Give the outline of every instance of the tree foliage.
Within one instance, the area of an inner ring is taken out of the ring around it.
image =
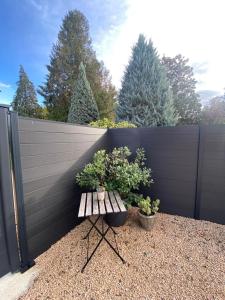
[[[95,121],[93,121],[89,124],[93,127],[106,128],[134,128],[137,126],[133,124],[128,122],[129,121],[115,122],[109,119],[105,118]]]
[[[119,121],[126,120],[138,126],[153,126],[174,125],[178,121],[174,111],[172,93],[171,93],[164,68],[161,64],[155,48],[153,46],[151,40],[147,42],[144,36],[140,34],[138,41],[134,47],[132,52],[132,56],[127,67],[126,68],[122,83],[122,87],[119,94],[119,101],[117,109],[117,120]]]
[[[142,184],[142,186],[148,186],[153,182],[151,178],[151,170],[145,166],[145,153],[143,149],[137,149],[136,156],[133,160],[128,160],[132,153],[128,147],[122,147],[118,148],[114,148],[111,152],[108,153],[104,150],[100,150],[96,152],[91,162],[87,164],[84,168],[76,177],[76,181],[81,187],[85,187],[95,189],[100,185],[105,187],[107,191],[117,190],[123,198],[127,196],[132,190],[138,190]]]
[[[204,107],[202,111],[201,122],[204,124],[225,124],[225,96],[221,96],[223,97],[214,97],[214,98],[210,100],[209,104]]]
[[[68,122],[80,124],[87,124],[99,118],[99,114],[97,105],[95,100],[89,83],[86,76],[85,68],[82,62],[81,63],[79,68],[79,72],[78,77],[74,86],[74,89],[73,94],[71,99],[71,103],[68,116]]]
[[[53,46],[52,52],[50,58],[50,63],[47,67],[48,73],[46,82],[39,88],[39,92],[45,99],[45,103],[49,112],[49,118],[62,121],[66,121],[67,119],[74,83],[77,78],[80,63],[83,62],[86,67],[87,78],[90,83],[93,92],[100,109],[100,114],[102,114],[102,108],[105,106],[101,103],[105,101],[108,107],[104,115],[110,116],[115,99],[115,89],[112,85],[108,74],[102,62],[98,61],[92,47],[91,39],[89,33],[89,25],[85,16],[79,10],[74,10],[68,12],[64,19],[58,35],[58,40]],[[107,86],[105,81],[107,81]]]
[[[23,116],[34,117],[39,117],[40,112],[41,108],[37,100],[35,89],[33,84],[29,79],[23,67],[24,66],[20,66],[19,71],[19,80],[17,83],[18,86],[16,92],[15,96],[11,105],[12,105],[13,110],[17,111],[19,115]]]
[[[115,118],[115,108],[117,97],[117,93],[115,87],[112,85],[111,80],[111,76],[109,75],[109,71],[105,68],[103,62],[101,62],[101,88],[98,89],[95,94],[95,98],[98,106],[100,117],[100,119],[107,118],[113,121]]]
[[[180,55],[176,55],[174,58],[164,56],[162,59],[162,63],[165,67],[168,78],[173,92],[174,102],[174,106],[177,113],[180,117],[179,120],[179,124],[194,124],[198,123],[200,118],[201,108],[200,98],[196,91],[196,85],[197,81],[194,79],[193,68],[188,65],[189,60]]]

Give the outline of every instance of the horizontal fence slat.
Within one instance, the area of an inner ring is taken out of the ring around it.
[[[56,144],[57,143],[73,143],[77,141],[77,143],[79,142],[94,141],[98,140],[102,135],[101,133],[97,134],[85,134],[87,135],[81,134],[61,133],[56,133],[52,132],[50,135],[48,132],[37,132],[21,131],[20,134],[20,143],[23,144],[43,144],[48,143],[46,144],[52,143]]]
[[[19,134],[24,193],[25,195],[25,210],[27,222],[28,241],[30,252],[30,256],[34,258],[48,247],[70,229],[73,225],[78,223],[78,211],[80,200],[80,189],[76,184],[75,177],[84,165],[89,162],[95,152],[99,149],[106,147],[106,130],[102,129],[50,121],[39,120],[19,117]]]
[[[106,131],[106,129],[94,128],[90,126],[83,126],[55,121],[49,121],[30,118],[19,117],[19,130],[22,131],[46,132],[51,133],[68,133],[75,134],[73,133],[80,134],[89,134],[87,135],[94,134],[104,134]]]

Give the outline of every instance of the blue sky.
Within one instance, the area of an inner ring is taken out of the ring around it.
[[[90,26],[90,33],[93,40],[93,44],[98,44],[102,35],[109,31],[112,26],[119,26],[125,6],[120,0],[104,1],[96,0],[92,1],[84,0],[75,1],[63,0],[6,0],[2,0],[0,12],[0,43],[1,47],[0,54],[0,91],[0,103],[7,103],[11,101],[15,92],[19,66],[22,63],[30,79],[37,86],[45,80],[46,70],[46,65],[49,61],[49,56],[51,51],[52,45],[56,40],[60,25],[64,16],[69,9],[77,9],[83,12],[89,20]]]
[[[111,73],[113,82],[119,89],[124,69],[129,59],[132,45],[136,42],[139,33],[144,33],[147,38],[151,38],[160,55],[174,56],[179,53],[190,59],[190,64],[194,67],[195,76],[198,81],[197,89],[204,93],[205,97],[222,94],[225,86],[225,61],[224,22],[225,0],[219,0],[210,1],[200,0],[101,0],[1,0],[0,9],[0,91],[0,103],[7,103],[11,102],[16,89],[19,65],[23,65],[30,79],[37,86],[45,81],[46,70],[52,45],[56,40],[60,25],[66,12],[71,9],[79,9],[85,14],[89,21],[90,27],[90,32],[98,58],[103,60]]]

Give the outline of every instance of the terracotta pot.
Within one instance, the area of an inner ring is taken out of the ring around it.
[[[148,231],[152,230],[155,220],[156,215],[152,215],[148,216],[144,215],[139,211],[141,210],[138,210],[138,214],[140,223],[142,227]]]

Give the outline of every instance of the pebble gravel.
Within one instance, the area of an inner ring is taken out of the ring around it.
[[[162,213],[157,214],[155,225],[152,231],[148,232],[141,228],[138,222],[136,209],[130,209],[127,224],[115,229],[118,233],[117,238],[120,253],[126,261],[126,265],[122,263],[105,242],[101,244],[91,261],[83,273],[79,272],[85,262],[87,240],[81,240],[90,227],[90,223],[85,221],[71,231],[35,260],[39,271],[39,275],[31,287],[21,300],[55,300],[85,299],[92,300],[114,300],[118,299],[131,300],[177,300],[225,300],[225,226],[205,221],[201,221]],[[98,233],[92,232],[90,239],[92,250],[99,239]],[[111,231],[107,235],[113,244],[114,238]]]

